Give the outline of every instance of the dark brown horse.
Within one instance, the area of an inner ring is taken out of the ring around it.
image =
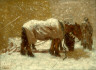
[[[70,28],[72,31],[71,31],[74,36],[78,38],[81,42],[81,45],[83,45],[83,48],[86,49],[86,48],[90,50],[92,50],[93,39],[92,38],[93,33],[93,29],[89,20],[87,17],[85,17],[83,23],[80,24],[82,25],[80,25],[76,23],[74,24],[76,25],[65,25],[65,30],[66,32],[70,32]]]
[[[74,50],[75,37],[77,37],[80,41],[82,37],[82,35],[81,35],[81,29],[80,29],[80,25],[76,23],[75,24],[70,24],[69,22],[65,22],[65,27],[64,27],[65,32],[64,33],[66,34],[64,35],[64,42],[65,44],[68,47],[69,51],[73,51]],[[62,42],[60,39],[55,39],[52,41],[51,46],[49,51],[50,51],[50,53],[53,55],[59,51],[59,50],[57,50],[57,49],[59,49],[59,46],[60,46],[60,50],[63,50],[62,43],[61,43]],[[75,35],[73,36],[73,35]],[[76,36],[74,37],[74,36]],[[80,35],[81,35],[81,36]],[[55,50],[56,49],[56,50]],[[60,55],[60,54],[59,55]]]
[[[69,39],[65,39],[65,44],[66,44],[66,46],[68,47],[69,51],[73,51],[74,50],[75,37],[78,38],[80,41],[82,37],[82,32],[81,31],[80,25],[75,22],[75,24],[69,24],[69,25],[68,24],[65,24],[65,38],[66,38],[66,34],[68,34],[71,33],[71,35],[69,36]],[[71,44],[69,45],[69,43]],[[67,42],[69,42],[67,43]],[[73,38],[72,37],[73,37]],[[72,40],[73,39],[73,40]]]
[[[67,24],[65,24],[65,37],[64,41],[66,46],[68,47],[69,51],[73,51],[74,49],[74,44],[75,42],[74,37],[71,36],[73,35],[78,38],[81,42],[81,46],[82,44],[84,49],[89,48],[87,49],[92,50],[93,39],[92,41],[92,39],[93,29],[90,22],[88,18],[84,18],[84,22],[80,25],[76,23],[72,25],[73,24],[69,24],[70,23],[66,22]],[[60,50],[62,50],[63,47],[62,47],[61,43],[62,44],[60,41],[59,45],[60,43],[60,47],[61,49]],[[70,35],[71,32],[72,35]],[[50,50],[52,49],[51,47]]]

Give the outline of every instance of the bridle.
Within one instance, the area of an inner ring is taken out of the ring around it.
[[[65,37],[64,26],[62,23],[62,22],[59,21],[60,26],[63,33],[63,39],[65,39]],[[67,59],[66,51],[66,49],[63,42],[63,46],[65,53],[65,58],[64,56],[63,61],[66,57]]]

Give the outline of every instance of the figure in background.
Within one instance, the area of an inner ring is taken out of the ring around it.
[[[83,45],[83,48],[86,49],[86,48],[90,50],[92,50],[93,38],[92,40],[93,29],[90,22],[88,18],[87,19],[85,16],[84,21],[81,25],[81,30],[82,34],[81,45]]]

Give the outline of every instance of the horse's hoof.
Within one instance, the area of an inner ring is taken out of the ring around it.
[[[35,48],[33,48],[33,50],[38,50]]]
[[[54,53],[52,52],[49,53],[52,55],[54,55]]]
[[[84,46],[82,47],[85,49],[88,47]]]
[[[33,57],[34,57],[33,53],[32,52],[28,52],[28,56]]]
[[[59,49],[62,51],[63,51],[63,49]]]
[[[61,51],[63,51],[63,48],[60,48]]]
[[[59,54],[55,54],[56,57],[61,57],[61,55]]]
[[[28,54],[28,56],[33,57],[35,56],[32,54]]]
[[[26,51],[22,50],[24,51],[21,50],[20,54],[21,52],[21,55],[26,55]]]
[[[61,57],[61,55],[54,55],[57,57]]]
[[[51,55],[54,55],[54,51],[53,53],[50,49],[49,52]]]
[[[74,49],[69,49],[69,51],[74,51]]]
[[[33,50],[37,50],[36,47],[32,47]]]
[[[34,57],[33,53],[32,55],[29,55],[27,56]]]
[[[89,51],[92,51],[92,47],[88,47]]]

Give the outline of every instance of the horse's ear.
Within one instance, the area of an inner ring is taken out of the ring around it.
[[[65,24],[68,22],[64,21],[62,22]]]
[[[76,25],[78,25],[76,21],[75,24]]]
[[[84,17],[84,21],[88,21],[89,19],[86,17]]]

